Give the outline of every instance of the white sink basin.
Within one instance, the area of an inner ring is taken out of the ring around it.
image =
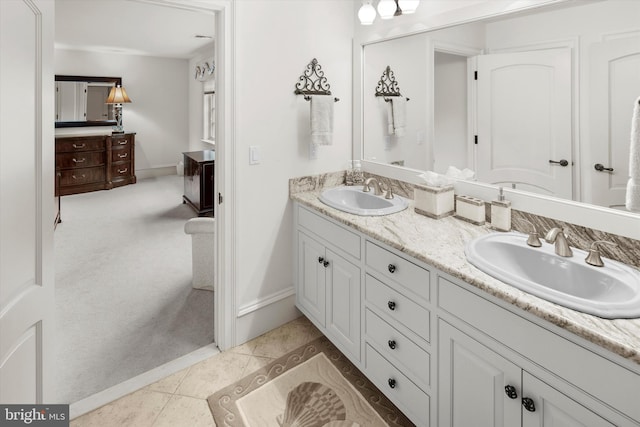
[[[386,215],[402,211],[407,208],[408,204],[406,199],[398,195],[394,195],[393,199],[385,199],[384,196],[377,196],[372,192],[362,192],[362,186],[341,186],[328,189],[322,192],[319,197],[320,201],[334,208],[345,212],[363,216],[377,216]]]
[[[473,240],[466,246],[465,253],[469,262],[487,274],[519,289],[560,305],[582,312],[610,319],[615,318],[640,318],[640,271],[610,259],[604,259],[605,267],[595,267],[585,263],[586,252],[573,248],[573,257],[565,258],[555,254],[553,245],[545,243],[539,249],[526,245],[527,235],[511,232],[509,233],[492,233]]]

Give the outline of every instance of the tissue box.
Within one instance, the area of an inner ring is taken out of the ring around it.
[[[469,222],[476,225],[484,225],[486,216],[485,211],[485,201],[473,197],[462,195],[456,195],[455,198],[456,202],[455,213],[455,217]]]
[[[435,187],[416,184],[414,190],[414,199],[415,203],[414,208],[415,212],[432,218],[439,219],[453,214],[454,210],[454,193],[453,186]]]

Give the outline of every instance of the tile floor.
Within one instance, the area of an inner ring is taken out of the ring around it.
[[[130,427],[208,427],[215,426],[206,398],[213,393],[267,364],[290,351],[319,337],[321,333],[303,316],[253,340],[191,366],[71,421],[71,427],[103,427],[107,426]]]

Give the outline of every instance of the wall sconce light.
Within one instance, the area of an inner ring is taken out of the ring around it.
[[[196,65],[195,70],[195,74],[194,78],[201,81],[208,80],[212,76],[216,66],[212,63],[210,66],[208,62],[201,63],[203,64]]]
[[[131,100],[128,96],[124,88],[118,85],[112,88],[106,101],[107,104],[113,104],[115,113],[116,121],[116,126],[113,127],[113,133],[124,133],[122,122],[122,103],[131,103]]]
[[[405,14],[411,14],[415,12],[419,4],[419,0],[379,0],[377,7],[377,12],[381,18],[385,20]],[[358,17],[362,25],[370,25],[374,22],[376,15],[376,10],[372,4],[372,0],[363,0],[362,5],[358,12]]]

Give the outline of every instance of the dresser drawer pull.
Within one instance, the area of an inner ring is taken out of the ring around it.
[[[84,174],[82,174],[80,178],[81,179],[87,178],[86,177],[86,175]],[[80,179],[75,175],[72,175],[72,178],[78,180],[76,179]]]
[[[124,140],[125,141],[121,141],[120,140],[119,145],[127,145],[128,141]]]
[[[389,264],[388,267],[388,271],[393,274],[396,270],[396,266],[392,264]]]
[[[388,308],[393,311],[394,311],[396,307],[396,303],[395,302],[390,300],[389,302],[388,300]]]
[[[397,349],[396,348],[396,341],[394,340],[389,340],[388,343],[389,348],[393,350]]]
[[[396,380],[392,378],[389,378],[388,380],[388,384],[390,388],[394,389],[396,386]]]
[[[72,147],[76,149],[86,148],[86,144],[82,143],[84,144],[79,144],[79,145],[74,143],[73,145],[72,143]]]
[[[75,163],[82,163],[86,161],[86,158],[79,159],[79,160],[74,158],[71,160]]]
[[[118,157],[122,159],[122,158],[126,158],[128,155],[128,153],[123,153],[125,154],[118,154]]]
[[[123,168],[125,169],[118,169],[118,173],[123,174],[127,172],[128,172],[128,168]]]

